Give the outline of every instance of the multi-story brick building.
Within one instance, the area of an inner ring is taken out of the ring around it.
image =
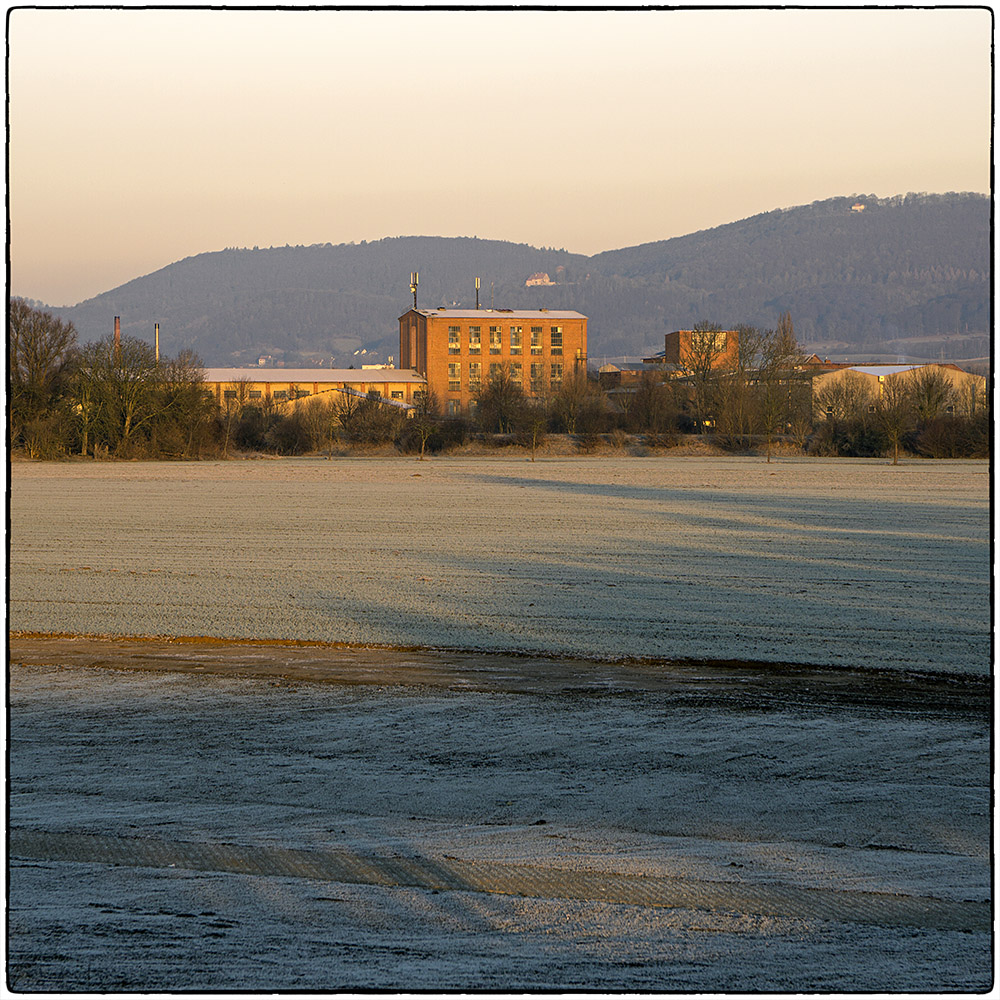
[[[643,358],[644,362],[676,365],[683,369],[695,367],[700,368],[736,369],[739,357],[739,333],[735,330],[680,330],[665,334],[665,350],[651,358]]]
[[[400,317],[400,369],[412,369],[425,377],[428,388],[434,393],[446,415],[463,415],[472,412],[477,395],[494,371],[506,368],[528,396],[554,392],[577,371],[586,369],[587,347],[587,317],[577,312],[565,310],[457,309],[411,309]]]

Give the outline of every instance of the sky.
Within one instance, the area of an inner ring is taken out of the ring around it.
[[[986,9],[522,11],[37,9],[9,11],[9,291],[54,306],[71,305],[191,255],[223,248],[354,242],[406,235],[478,236],[590,254],[694,232],[772,210],[837,196],[990,190],[992,20]]]

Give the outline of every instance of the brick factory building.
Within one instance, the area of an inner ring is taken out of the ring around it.
[[[587,317],[575,311],[539,309],[533,310],[440,308],[436,309],[411,308],[400,319],[400,369],[414,371],[425,377],[443,412],[448,416],[470,415],[479,391],[487,382],[491,373],[505,367],[529,397],[556,391],[576,372],[587,369]]]
[[[665,334],[665,350],[650,358],[643,358],[644,363],[674,365],[683,370],[701,366],[731,370],[737,369],[739,356],[739,333],[735,330],[705,331],[691,330],[680,330]]]
[[[336,399],[344,395],[365,396],[373,391],[387,402],[403,407],[412,406],[414,393],[424,389],[424,380],[414,372],[379,366],[375,368],[350,369],[244,368],[210,368],[205,371],[205,385],[221,408],[229,402],[243,404],[270,401],[281,404],[314,398]]]
[[[739,332],[735,330],[701,331],[680,330],[665,334],[665,350],[641,361],[606,364],[599,369],[598,376],[601,387],[607,390],[621,390],[634,392],[641,383],[650,377],[661,380],[685,378],[698,370],[712,369],[721,373],[734,370],[738,367],[739,353]]]

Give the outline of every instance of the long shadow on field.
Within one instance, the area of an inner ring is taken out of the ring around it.
[[[585,656],[744,660],[987,674],[990,661],[988,560],[985,544],[919,538],[920,531],[868,532],[848,550],[843,537],[818,524],[766,529],[724,517],[706,529],[702,512],[670,511],[671,524],[651,537],[592,543],[584,527],[546,522],[543,509],[535,525],[510,529],[532,532],[507,552],[482,548],[458,556],[443,549],[422,554],[419,577],[394,580],[395,587],[357,597],[304,584],[295,598],[300,607],[357,623],[377,642],[497,651],[552,652]]]
[[[585,652],[612,655],[695,656],[892,667],[989,672],[989,538],[987,517],[943,511],[940,505],[882,498],[875,501],[696,489],[571,482],[537,477],[489,475],[475,477],[497,489],[497,511],[504,510],[505,491],[529,490],[534,511],[529,523],[510,523],[513,544],[509,553],[479,548],[458,559],[432,555],[435,571],[473,596],[449,608],[448,587],[425,587],[428,626],[466,616],[461,634],[470,641],[491,636],[500,647],[519,648],[564,634],[575,625]],[[628,519],[620,543],[595,541],[586,530],[593,517]],[[545,499],[551,493],[581,497],[572,520],[548,515]],[[587,497],[625,502],[588,504]]]
[[[717,524],[716,510],[726,506],[755,517],[769,515],[776,521],[786,519],[789,526],[812,526],[822,522],[829,528],[840,531],[873,530],[868,526],[873,510],[877,510],[880,520],[904,530],[916,520],[926,518],[940,530],[943,524],[941,505],[907,498],[902,489],[898,496],[859,500],[827,496],[805,497],[801,495],[790,497],[781,492],[781,479],[777,480],[774,492],[735,491],[731,485],[717,488],[708,483],[700,487],[643,486],[597,482],[590,483],[536,477],[495,475],[476,475],[475,480],[497,487],[518,488],[588,497],[645,501],[667,505],[682,504],[691,523]],[[986,510],[977,531],[965,534],[987,540]],[[723,523],[731,523],[732,515],[719,512]],[[711,472],[706,472],[705,478],[711,478]]]

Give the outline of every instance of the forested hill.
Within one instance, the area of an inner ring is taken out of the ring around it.
[[[687,319],[706,318],[773,326],[779,313],[790,311],[799,340],[818,349],[937,355],[944,337],[953,337],[945,351],[960,350],[962,358],[988,354],[990,326],[990,200],[981,194],[904,195],[886,200],[869,197],[838,198],[769,213],[679,238],[600,254],[591,259],[596,270],[647,291],[656,307],[682,311]]]
[[[126,333],[151,339],[154,321],[160,323],[162,349],[168,354],[192,346],[208,365],[252,362],[262,353],[290,363],[358,364],[398,353],[397,317],[412,304],[408,274],[420,271],[419,305],[475,305],[474,277],[481,277],[480,306],[574,308],[590,316],[590,358],[638,356],[662,349],[664,333],[702,320],[774,326],[780,313],[790,311],[800,343],[821,353],[959,360],[990,354],[990,199],[980,194],[839,198],[776,211],[682,237],[587,257],[560,250],[473,238],[403,237],[358,244],[232,249],[187,258],[71,308],[52,310],[75,323],[83,342],[107,335],[117,314]],[[524,281],[537,272],[547,273],[553,285],[527,287]]]

